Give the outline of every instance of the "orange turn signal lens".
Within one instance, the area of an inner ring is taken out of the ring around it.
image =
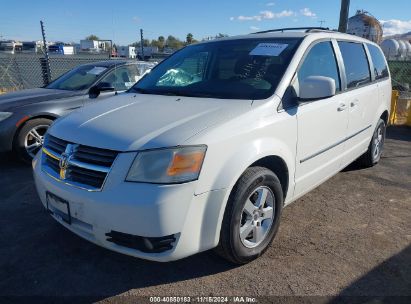
[[[205,151],[194,151],[190,152],[176,153],[173,158],[172,162],[167,170],[167,176],[175,176],[184,174],[188,174],[199,173],[205,156]]]

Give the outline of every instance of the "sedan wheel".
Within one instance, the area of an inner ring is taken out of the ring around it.
[[[44,141],[44,137],[49,127],[49,125],[38,125],[40,126],[36,126],[29,131],[26,136],[24,142],[24,146],[28,155],[32,158],[33,158],[43,145]]]
[[[43,145],[45,135],[52,122],[52,120],[44,118],[40,118],[27,121],[16,136],[13,146],[14,151],[21,160],[29,164],[34,157],[41,149]]]

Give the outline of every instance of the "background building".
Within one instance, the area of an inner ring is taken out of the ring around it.
[[[351,34],[368,39],[379,44],[382,40],[383,34],[383,30],[381,25],[379,21],[374,17],[370,13],[363,10],[358,10],[356,14],[348,19],[347,34]]]

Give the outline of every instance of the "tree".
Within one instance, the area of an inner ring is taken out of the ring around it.
[[[186,43],[188,44],[192,44],[193,42],[193,35],[192,33],[188,33],[186,37]]]
[[[143,42],[143,46],[150,46],[150,44],[151,44],[149,39],[144,39]],[[141,45],[140,41],[138,41],[133,43],[129,46],[140,47],[141,47]]]
[[[160,50],[164,49],[165,43],[165,37],[163,36],[159,36],[158,39],[158,45],[159,49],[162,49]]]
[[[179,49],[183,47],[184,45],[184,43],[182,41],[175,37],[171,35],[170,34],[167,38],[166,43],[167,46],[173,49]]]
[[[88,36],[84,39],[89,40],[99,40],[101,39],[97,36],[93,34],[92,34]]]

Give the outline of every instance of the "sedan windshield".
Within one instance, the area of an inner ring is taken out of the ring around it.
[[[45,87],[48,89],[55,89],[75,91],[88,89],[107,69],[106,67],[88,65],[86,66],[81,66],[72,70],[65,74],[60,77]]]
[[[216,41],[189,46],[181,50],[162,62],[134,86],[130,91],[146,94],[152,94],[233,99],[265,99],[273,94],[285,71],[301,39],[291,38],[269,38],[265,39],[245,39]]]

